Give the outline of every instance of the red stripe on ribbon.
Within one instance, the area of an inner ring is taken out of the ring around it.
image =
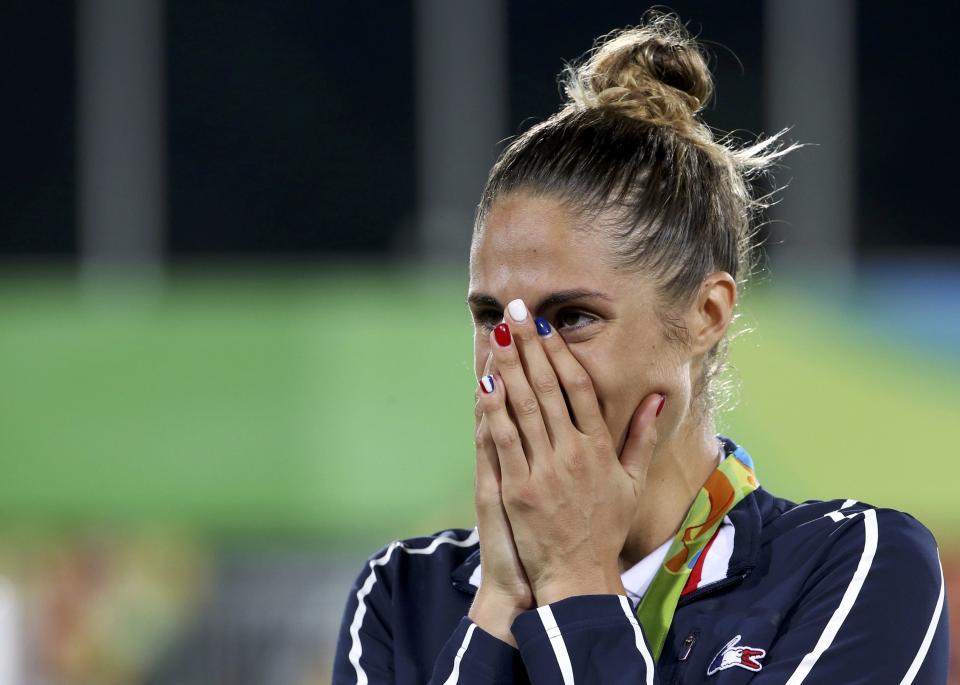
[[[719,527],[704,548],[697,560],[694,567],[691,572],[686,584],[681,593],[681,597],[696,589],[701,579],[703,565],[707,554],[714,541],[717,537],[719,531]]]

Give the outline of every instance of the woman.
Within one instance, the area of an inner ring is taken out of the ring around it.
[[[712,90],[711,77],[697,46],[673,17],[653,14],[644,25],[609,36],[580,66],[566,71],[566,106],[512,142],[492,169],[478,209],[471,252],[469,303],[475,321],[476,409],[476,526],[393,543],[371,557],[352,588],[344,614],[334,669],[334,683],[734,683],[944,683],[947,669],[947,620],[937,546],[929,530],[907,514],[851,500],[789,502],[759,487],[747,450],[713,430],[727,331],[750,266],[752,218],[763,202],[751,197],[749,179],[791,148],[777,147],[777,135],[745,148],[715,138],[697,116]]]

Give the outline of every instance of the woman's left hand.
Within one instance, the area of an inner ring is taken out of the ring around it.
[[[634,412],[624,447],[618,456],[602,415],[590,376],[567,347],[561,336],[546,326],[547,335],[538,335],[537,326],[520,300],[510,303],[503,322],[491,332],[491,346],[498,371],[493,392],[478,398],[498,452],[502,477],[502,496],[518,553],[539,606],[577,594],[626,594],[620,579],[619,557],[645,488],[647,471],[656,443],[655,420],[664,398],[655,392],[645,397]],[[560,388],[566,391],[574,417],[570,416]],[[508,404],[517,422],[508,413]]]

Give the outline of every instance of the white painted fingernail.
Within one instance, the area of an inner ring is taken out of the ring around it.
[[[517,322],[522,322],[526,320],[528,315],[527,309],[522,299],[515,299],[508,304],[507,309],[512,319]]]
[[[492,375],[484,375],[480,380],[480,384],[482,389],[485,394],[489,394],[493,392],[495,388],[494,380]]]

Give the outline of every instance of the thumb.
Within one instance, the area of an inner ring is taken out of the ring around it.
[[[626,440],[620,455],[620,463],[634,481],[642,485],[657,443],[656,418],[665,399],[663,395],[656,393],[652,393],[645,398],[636,409],[631,419]]]

